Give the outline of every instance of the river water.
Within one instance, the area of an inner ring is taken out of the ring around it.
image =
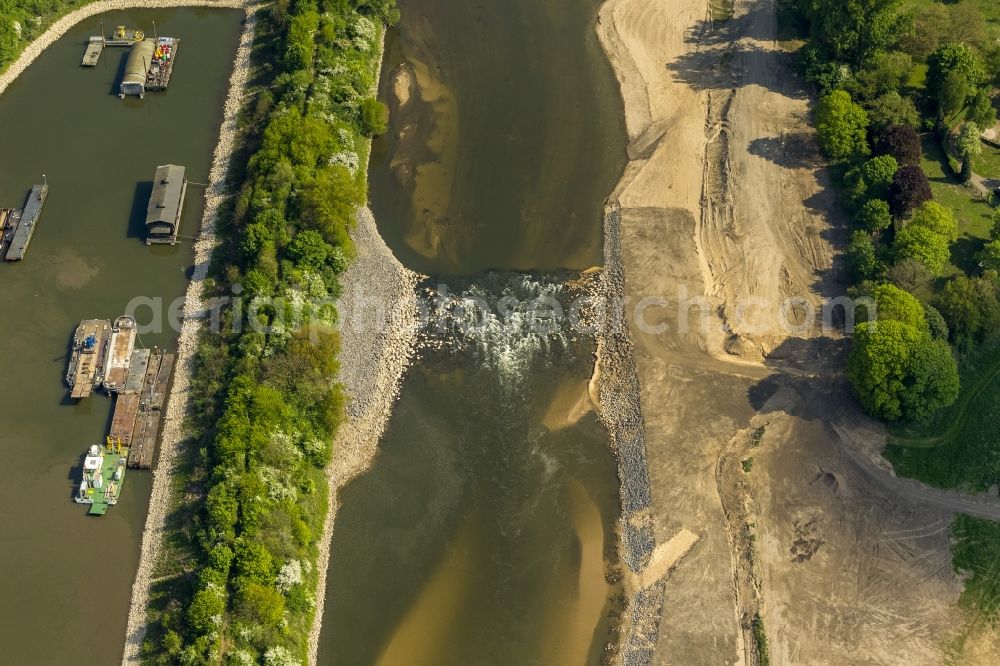
[[[580,272],[601,263],[603,203],[625,166],[625,133],[618,89],[593,30],[597,0],[509,0],[503,3],[459,3],[440,0],[401,0],[402,22],[388,35],[381,94],[392,110],[390,133],[375,143],[369,172],[372,204],[383,237],[404,264],[431,277],[422,288],[424,296],[453,304],[487,304],[468,324],[437,319],[423,331],[418,362],[408,371],[373,468],[344,489],[334,532],[319,660],[320,664],[597,664],[611,635],[620,590],[604,578],[616,565],[617,478],[605,431],[590,408],[587,388],[593,366],[593,340],[586,334],[538,325],[527,302],[566,307],[579,293]]]
[[[183,294],[192,260],[191,246],[148,248],[143,243],[143,219],[155,166],[170,162],[186,165],[189,180],[205,183],[217,135],[243,11],[185,9],[115,12],[83,21],[53,45],[0,97],[0,207],[20,207],[30,187],[47,175],[51,192],[24,262],[0,267],[0,365],[7,378],[0,406],[0,445],[5,483],[0,484],[0,598],[6,600],[0,630],[4,664],[112,664],[121,659],[125,623],[151,484],[149,473],[129,473],[120,503],[101,519],[86,516],[87,508],[71,502],[85,448],[101,440],[109,423],[111,400],[99,394],[73,405],[63,383],[70,337],[79,319],[117,317],[134,296],[162,298],[166,305]],[[96,69],[79,67],[86,37],[98,33],[101,18],[108,32],[120,23],[150,30],[154,20],[159,34],[183,39],[169,92],[123,101],[114,94],[125,55],[124,49],[106,49]],[[182,233],[195,234],[202,211],[201,189],[191,186],[185,204]],[[170,330],[142,335],[143,345],[173,347],[177,334]],[[141,323],[149,311],[138,312]]]

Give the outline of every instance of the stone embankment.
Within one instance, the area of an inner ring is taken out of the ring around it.
[[[616,202],[606,210],[604,228],[604,268],[600,290],[604,304],[603,325],[598,333],[597,369],[600,415],[608,431],[617,461],[622,514],[620,526],[620,556],[636,579],[642,579],[656,546],[651,513],[652,502],[646,452],[645,430],[641,410],[639,384],[635,366],[632,343],[624,310],[624,272],[620,244],[621,209]],[[619,648],[622,664],[650,664],[658,633],[664,597],[663,580],[654,580],[632,593]]]

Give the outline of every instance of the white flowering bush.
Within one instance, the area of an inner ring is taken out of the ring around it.
[[[255,655],[244,649],[235,649],[226,654],[226,662],[235,666],[253,666],[256,662]]]
[[[303,580],[303,568],[300,560],[290,560],[282,566],[276,578],[276,585],[281,592],[287,593],[295,586],[301,584]]]
[[[264,662],[265,666],[302,666],[302,663],[288,649],[283,646],[273,646],[266,650],[264,656]]]

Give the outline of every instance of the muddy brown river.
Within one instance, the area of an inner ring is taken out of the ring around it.
[[[585,269],[601,264],[603,204],[625,166],[625,133],[618,87],[594,33],[597,0],[512,0],[502,3],[458,3],[439,0],[401,0],[402,20],[388,37],[380,95],[392,109],[390,133],[375,143],[370,167],[371,201],[382,236],[405,265],[431,277],[422,288],[427,297],[447,296],[453,304],[485,304],[469,326],[451,321],[425,329],[419,359],[408,371],[373,468],[346,488],[335,525],[319,664],[598,664],[608,641],[619,590],[604,579],[615,562],[618,483],[606,433],[592,410],[586,388],[593,368],[593,338],[565,327],[538,327],[533,302],[568,306],[578,294],[572,284]]]

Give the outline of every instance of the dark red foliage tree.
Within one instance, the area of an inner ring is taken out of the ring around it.
[[[906,217],[914,209],[923,203],[932,199],[932,194],[927,176],[919,166],[913,165],[903,166],[898,170],[889,189],[889,202],[892,213],[898,219]]]
[[[875,155],[892,155],[900,165],[919,165],[921,158],[922,150],[920,137],[912,126],[906,125],[896,125],[888,128],[878,139],[875,146]]]

